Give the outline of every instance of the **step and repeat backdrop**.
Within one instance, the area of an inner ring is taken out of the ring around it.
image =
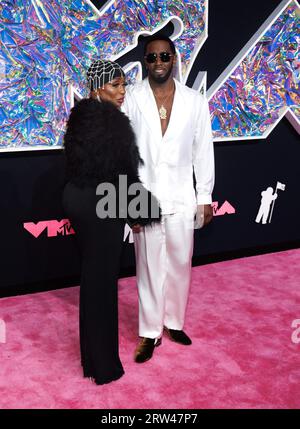
[[[251,249],[274,248],[286,244],[295,245],[300,239],[299,221],[300,105],[300,6],[295,0],[252,0],[244,3],[238,0],[162,1],[100,1],[74,0],[39,2],[32,0],[13,0],[0,3],[0,178],[1,200],[0,220],[1,236],[0,256],[1,260],[0,289],[17,286],[40,285],[53,281],[54,288],[58,281],[78,278],[80,267],[74,232],[62,209],[61,195],[64,184],[64,159],[62,144],[65,123],[74,101],[86,96],[85,79],[86,68],[94,58],[116,59],[124,68],[130,83],[145,77],[142,59],[142,38],[161,30],[175,41],[178,57],[176,69],[176,78],[194,89],[204,92],[209,100],[215,145],[216,183],[213,198],[214,220],[207,228],[195,231],[195,259],[204,257],[208,260],[218,254],[227,255]],[[135,266],[131,230],[126,226],[124,233],[123,273]]]

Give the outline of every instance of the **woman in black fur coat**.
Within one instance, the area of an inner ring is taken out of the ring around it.
[[[124,372],[119,356],[117,285],[124,230],[125,220],[118,217],[99,218],[96,212],[96,207],[100,197],[96,195],[96,189],[99,184],[108,182],[116,186],[118,196],[119,175],[126,175],[129,184],[139,182],[138,167],[141,161],[133,132],[128,119],[119,109],[124,99],[125,91],[125,76],[120,66],[113,62],[98,60],[91,65],[88,72],[88,81],[91,91],[91,98],[80,100],[72,110],[68,122],[64,142],[68,182],[64,189],[63,205],[76,233],[80,249],[82,261],[80,291],[80,338],[81,360],[84,376],[89,377],[97,384],[108,383],[121,377]],[[131,219],[131,224],[147,225],[151,219]]]

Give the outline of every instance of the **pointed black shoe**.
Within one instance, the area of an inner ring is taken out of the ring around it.
[[[164,328],[168,335],[171,340],[180,344],[185,345],[191,345],[192,343],[191,339],[187,336],[183,330],[179,330],[169,329],[165,327],[166,328]]]
[[[136,348],[134,359],[136,363],[143,363],[147,361],[151,358],[153,354],[154,348],[159,346],[160,344],[161,346],[161,338],[157,339],[157,341],[154,339],[143,337],[138,345],[137,350]]]

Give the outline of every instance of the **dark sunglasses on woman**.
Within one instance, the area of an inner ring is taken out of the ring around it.
[[[174,55],[169,53],[170,52],[160,52],[159,54],[155,53],[150,53],[145,56],[145,59],[147,63],[153,63],[157,61],[158,55],[159,55],[161,61],[165,63],[169,62]]]

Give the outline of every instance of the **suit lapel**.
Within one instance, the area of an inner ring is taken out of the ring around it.
[[[151,145],[150,149],[152,154],[153,161],[156,163],[158,155],[159,148],[161,145],[162,137],[160,120],[154,96],[147,78],[143,80],[141,85],[140,90],[135,93],[135,100],[144,119],[146,123],[150,133],[151,137]]]
[[[143,116],[149,130],[151,137],[151,145],[150,149],[153,161],[156,165],[158,161],[162,156],[167,156],[168,151],[174,149],[174,143],[176,141],[178,130],[178,124],[181,123],[184,112],[184,107],[185,99],[182,93],[179,82],[174,79],[175,85],[175,91],[171,115],[167,130],[163,137],[162,135],[160,119],[155,99],[149,83],[148,77],[141,82],[140,90],[135,93],[135,99],[140,111]]]

